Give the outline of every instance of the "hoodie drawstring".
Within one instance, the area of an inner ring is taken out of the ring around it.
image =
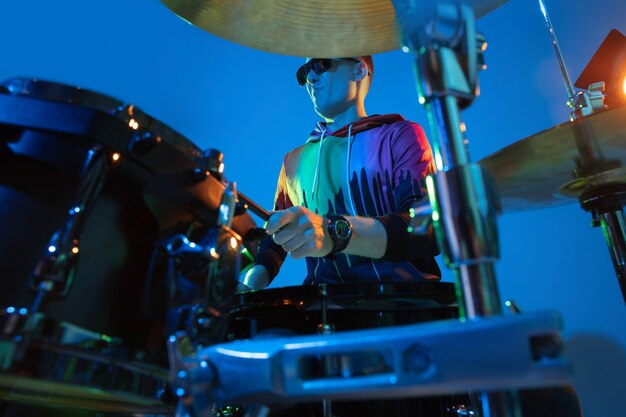
[[[357,216],[358,214],[355,208],[352,195],[350,183],[351,175],[350,167],[351,153],[351,149],[353,140],[351,132],[353,124],[350,124],[348,130],[347,158],[346,163],[347,187],[347,195],[352,211],[352,215]]]
[[[323,129],[319,143],[318,150],[317,160],[316,165],[314,177],[311,193],[313,198],[315,198],[317,203],[317,193],[319,174],[320,162],[323,143],[327,131]]]

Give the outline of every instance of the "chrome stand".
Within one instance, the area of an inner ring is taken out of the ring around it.
[[[496,216],[497,212],[496,198],[485,173],[479,165],[470,163],[465,140],[460,110],[470,105],[477,95],[477,72],[482,68],[482,53],[486,47],[484,39],[475,33],[475,22],[473,10],[465,4],[452,4],[393,0],[397,19],[402,35],[403,51],[413,53],[416,57],[419,99],[428,112],[432,135],[435,141],[435,157],[438,173],[429,179],[428,188],[436,234],[447,264],[454,271],[462,317],[473,319],[501,314],[502,310],[493,266],[499,256]],[[517,397],[505,392],[483,394],[483,416],[518,417],[521,413]]]
[[[37,293],[31,309],[32,313],[37,312],[45,298],[50,295],[65,297],[69,292],[73,282],[80,252],[80,239],[82,235],[84,225],[90,210],[99,196],[111,170],[110,164],[104,151],[97,145],[88,151],[84,164],[79,189],[65,222],[54,234],[48,244],[47,252],[38,263],[30,280],[30,288]]]
[[[623,208],[626,203],[626,184],[619,186],[608,186],[600,187],[584,194],[579,198],[582,208],[592,213],[592,223],[594,227],[601,226],[611,257],[623,298],[626,303],[626,240],[625,221]],[[574,179],[583,178],[621,167],[621,161],[606,159],[592,132],[587,131],[581,128],[577,131],[576,140],[579,156],[576,162],[577,168],[573,173]],[[585,92],[576,92],[572,84],[548,13],[543,0],[538,0],[567,92],[570,111],[570,119],[574,121],[589,115],[596,109]]]

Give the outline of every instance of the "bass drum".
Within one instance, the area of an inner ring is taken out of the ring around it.
[[[207,174],[198,179],[197,172],[205,173],[204,153],[180,134],[134,107],[98,93],[54,83],[25,79],[11,79],[0,85],[0,267],[4,285],[0,293],[0,325],[2,329],[3,360],[0,375],[0,400],[57,407],[148,414],[173,414],[173,403],[167,388],[168,373],[163,330],[167,294],[163,285],[146,280],[155,243],[176,234],[199,235],[216,225],[224,186],[221,180]],[[47,263],[63,267],[63,256],[76,260],[63,285],[47,293],[40,304],[37,300],[38,278],[34,272]],[[55,235],[75,237],[70,253],[58,253],[51,239]],[[106,160],[99,170],[84,171],[85,162],[95,154]],[[255,224],[246,214],[238,221],[242,226],[241,235]],[[76,203],[81,201],[91,201],[84,208]]]
[[[237,339],[285,336],[299,334],[319,334],[322,339],[325,332],[368,329],[456,318],[458,314],[454,284],[425,282],[421,283],[370,284],[358,283],[277,288],[240,294],[236,299],[231,315],[230,340]],[[364,416],[369,417],[456,417],[469,414],[477,409],[473,404],[474,398],[462,393],[457,396],[448,396],[366,401],[332,401],[332,415],[336,417]],[[270,416],[326,416],[322,403],[310,403],[283,408],[272,407]],[[242,415],[243,410],[238,407],[225,407],[217,413],[223,417]]]

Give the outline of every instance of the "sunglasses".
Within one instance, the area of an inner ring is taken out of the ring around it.
[[[300,86],[304,86],[307,82],[307,78],[311,70],[312,71],[319,75],[329,70],[332,66],[332,62],[342,62],[340,61],[357,62],[355,63],[362,62],[357,59],[353,58],[340,58],[336,59],[314,58],[300,67],[296,73],[297,81]]]

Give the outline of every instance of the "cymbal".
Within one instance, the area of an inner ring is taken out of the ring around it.
[[[256,49],[285,55],[323,58],[361,56],[393,50],[401,47],[392,0],[205,0],[160,0],[170,9],[185,20],[198,27],[225,39]],[[503,4],[508,0],[466,0],[479,18]],[[432,2],[436,0],[420,0]]]
[[[575,203],[582,194],[598,188],[616,184],[626,186],[626,106],[600,111],[584,118],[560,125],[517,142],[481,160],[480,164],[491,173],[499,188],[502,206],[505,211],[511,211],[544,208],[570,203]],[[580,170],[576,162],[587,152],[578,150],[586,146],[594,149],[597,155],[604,157],[604,167],[598,165],[595,171],[585,173]],[[582,140],[580,132],[587,132]]]

